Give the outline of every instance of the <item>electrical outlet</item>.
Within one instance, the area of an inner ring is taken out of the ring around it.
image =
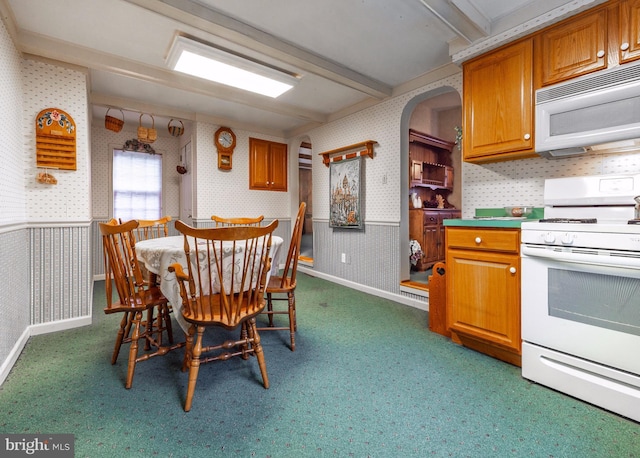
[[[346,263],[346,253],[342,253],[341,256],[341,261],[342,263]]]

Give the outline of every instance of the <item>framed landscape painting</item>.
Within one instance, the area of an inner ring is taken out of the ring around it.
[[[354,158],[330,163],[330,217],[329,226],[335,228],[350,228],[359,229],[363,228],[363,217],[361,197],[361,157]]]

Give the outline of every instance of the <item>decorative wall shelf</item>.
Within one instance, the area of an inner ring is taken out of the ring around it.
[[[52,168],[64,170],[76,170],[76,127],[73,118],[62,110],[55,108],[47,108],[38,113],[35,121],[36,139],[36,167]]]
[[[373,159],[374,155],[373,146],[378,143],[373,140],[366,140],[366,141],[343,147],[321,153],[319,153],[323,158],[324,165],[328,167],[331,162],[335,162],[362,156],[367,156]],[[361,148],[365,146],[365,149],[357,152],[353,152],[346,154],[342,154],[339,156],[333,156],[338,154]]]

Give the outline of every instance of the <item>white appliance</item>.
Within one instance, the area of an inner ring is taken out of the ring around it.
[[[633,63],[594,73],[540,89],[536,91],[535,125],[536,129],[535,148],[537,153],[548,158],[560,158],[600,150],[620,151],[640,148],[640,141],[636,140],[640,135],[640,63]]]
[[[523,223],[521,229],[522,376],[533,381],[640,422],[640,225],[627,223],[634,218],[634,197],[640,195],[640,174],[624,176],[572,177],[546,180],[544,195],[545,208],[543,220]]]

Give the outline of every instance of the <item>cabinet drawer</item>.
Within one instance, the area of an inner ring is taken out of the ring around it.
[[[458,228],[446,227],[447,248],[454,248],[497,251],[502,252],[519,253],[520,243],[520,229],[468,228]]]

